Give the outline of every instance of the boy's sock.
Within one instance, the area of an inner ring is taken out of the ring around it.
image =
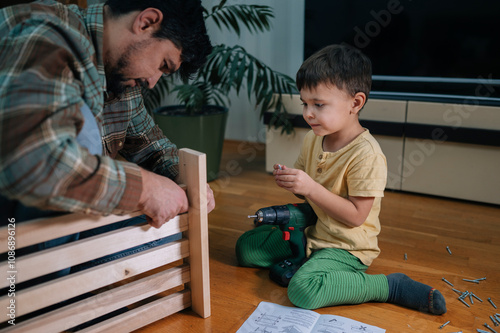
[[[446,303],[442,294],[437,290],[429,286],[413,280],[403,273],[395,273],[387,275],[389,287],[389,296],[387,302],[404,306],[410,308],[425,312],[429,312],[433,314],[439,315],[446,312]]]

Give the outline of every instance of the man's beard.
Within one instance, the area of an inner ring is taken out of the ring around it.
[[[129,87],[124,84],[125,80],[126,82],[125,77],[121,73],[119,68],[115,67],[114,67],[107,71],[106,70],[107,91],[115,95],[116,96],[123,94],[123,92]]]
[[[133,45],[129,45],[125,52],[121,55],[117,62],[115,66],[110,65],[106,66],[105,64],[105,71],[107,86],[107,91],[114,94],[116,96],[122,95],[129,86],[125,85],[125,82],[131,80],[131,78],[126,78],[123,73],[123,70],[129,66],[129,59],[132,52],[138,50],[149,41],[144,42],[140,42]],[[136,80],[137,84],[138,84],[143,88],[148,88],[147,82],[140,80]]]

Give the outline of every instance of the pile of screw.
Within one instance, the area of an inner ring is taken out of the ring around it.
[[[466,301],[467,298],[471,304],[474,304],[474,298],[482,303],[484,301],[472,292],[466,291],[463,292],[454,288],[454,285],[443,277],[442,280],[446,283],[451,286],[453,291],[459,295],[458,299],[465,305],[470,308],[470,305]],[[489,316],[489,317],[495,326],[500,326],[500,314],[496,313]],[[499,333],[489,325],[485,322],[484,326],[491,331],[488,331],[477,329],[477,333]],[[464,281],[479,284],[480,281],[486,280],[486,276],[482,278],[474,279],[461,279]],[[489,303],[496,309],[498,308],[491,298],[488,298]],[[441,329],[449,323],[449,321],[443,325],[438,329]]]
[[[465,305],[470,308],[470,305],[466,301],[467,297],[471,304],[474,304],[474,298],[479,301],[484,302],[479,297],[472,292],[467,291],[463,292],[454,288],[454,285],[443,277],[442,280],[453,288],[451,289],[459,295],[458,299]],[[500,314],[496,313],[489,316],[495,327],[496,326],[500,326]],[[491,331],[486,331],[481,329],[477,329],[477,333],[499,333],[489,325],[485,322],[484,326]],[[482,281],[486,280],[486,276],[481,278],[473,279],[461,279],[464,281],[478,284]],[[497,310],[497,307],[491,298],[488,298],[489,303]],[[450,323],[450,321],[448,321],[441,325],[438,329],[442,329]],[[449,255],[452,255],[452,252],[449,246],[446,246],[446,249]],[[404,261],[408,260],[407,253],[404,253]],[[462,333],[462,331],[457,332],[452,333]]]
[[[467,291],[463,292],[454,288],[454,285],[443,277],[442,280],[453,288],[451,289],[458,294],[458,299],[465,305],[470,308],[470,305],[466,302],[467,298],[470,302],[470,304],[474,304],[474,297],[477,301],[483,302],[479,297],[472,292]],[[500,316],[499,312],[489,316],[494,326],[500,326]],[[477,333],[499,333],[488,324],[489,323],[484,323],[484,327],[485,327],[491,331],[486,331],[481,329],[477,329]],[[482,278],[474,279],[461,279],[464,281],[479,284],[481,281],[486,280],[486,276]],[[491,298],[488,298],[489,303],[497,310],[497,307]],[[440,330],[450,323],[450,320],[439,327]],[[446,249],[450,256],[452,253],[448,245]],[[405,255],[405,261],[406,259],[406,253]],[[457,333],[462,333],[461,332],[455,332]]]
[[[491,331],[491,332],[480,329],[477,329],[477,332],[480,333],[489,333],[494,332],[492,333],[496,333],[498,332],[486,323],[483,325]],[[498,314],[496,314],[493,316],[495,317],[491,316],[490,317],[495,324],[495,326],[499,326],[499,324],[497,323],[500,318]]]

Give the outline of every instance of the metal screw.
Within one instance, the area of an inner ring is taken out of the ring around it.
[[[446,283],[453,287],[454,287],[454,285],[443,277],[442,280]]]
[[[462,300],[469,295],[469,291],[467,291],[463,292],[460,296],[459,299],[463,299]]]
[[[404,255],[404,259],[406,262],[407,258],[407,253],[405,253]]]
[[[495,326],[499,326],[499,324],[496,319],[495,317],[494,319],[494,317],[490,315],[491,316],[489,316],[494,325]]]
[[[488,298],[488,300],[495,309],[497,309],[497,307],[493,302],[491,298]]]
[[[483,325],[490,330],[495,333],[497,333],[495,330],[486,323]]]
[[[449,254],[452,255],[452,253],[449,247],[450,246],[446,246],[446,248]]]
[[[462,298],[457,298],[468,307],[470,308],[470,305],[463,300]]]
[[[483,302],[482,299],[481,299],[476,295],[473,293],[471,293],[472,296],[481,302]]]
[[[480,278],[472,280],[473,282],[478,283],[481,281],[486,280],[486,277],[482,277],[484,278]]]
[[[472,282],[478,284],[479,284],[479,281],[477,280],[466,279],[462,279],[463,281]]]
[[[444,328],[444,327],[450,323],[450,321],[445,322],[447,323],[442,324],[439,328],[440,329]]]

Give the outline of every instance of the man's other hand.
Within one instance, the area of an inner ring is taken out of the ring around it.
[[[208,183],[207,185],[207,213],[210,213],[215,207],[215,200],[213,192]]]

